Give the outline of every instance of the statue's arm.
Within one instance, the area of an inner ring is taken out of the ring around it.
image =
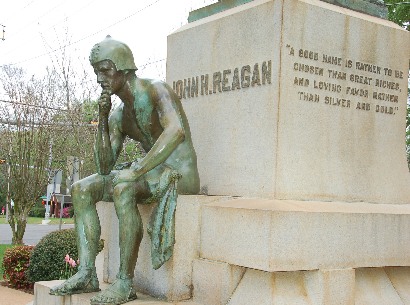
[[[170,89],[162,85],[157,90],[157,101],[156,108],[163,131],[153,146],[144,158],[139,164],[141,167],[139,170],[139,175],[142,175],[164,162],[170,156],[180,143],[184,142],[185,136],[185,132],[177,106],[175,101],[176,97],[171,94]]]
[[[181,121],[175,101],[176,97],[172,95],[169,88],[168,88],[162,84],[154,86],[156,101],[156,110],[158,113],[161,126],[163,131],[151,149],[147,153],[145,157],[138,164],[127,170],[122,171],[113,179],[114,184],[127,181],[134,181],[160,164],[167,160],[180,143],[184,141],[185,137],[185,131]]]
[[[112,170],[121,150],[123,139],[118,122],[121,118],[118,118],[118,113],[114,112],[109,120],[109,112],[111,108],[111,101],[110,96],[107,92],[103,91],[99,100],[99,120],[96,138],[94,148],[94,156],[98,174],[103,175],[108,175]]]

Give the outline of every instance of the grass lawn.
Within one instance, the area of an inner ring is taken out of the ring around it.
[[[3,269],[1,267],[4,255],[4,251],[5,252],[7,248],[11,248],[12,246],[13,245],[5,244],[0,244],[0,281],[4,280],[3,279]]]
[[[27,223],[30,224],[41,224],[44,218],[36,217],[28,217],[28,219]],[[62,221],[63,224],[74,224],[74,218],[63,218]],[[58,218],[50,218],[51,221],[50,224],[54,224],[57,225],[60,223],[60,219]],[[0,219],[0,224],[7,224],[5,216],[1,216]]]

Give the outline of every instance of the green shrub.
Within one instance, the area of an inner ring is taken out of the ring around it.
[[[34,217],[39,217],[44,218],[45,216],[45,211],[46,211],[45,207],[39,206],[41,207],[36,206],[34,207],[33,207],[29,213],[29,216]]]
[[[4,270],[2,265],[3,259],[5,252],[7,249],[12,247],[12,245],[8,244],[0,244],[0,282],[3,278],[3,274]]]
[[[55,231],[50,233],[43,237],[36,246],[30,258],[30,263],[27,274],[29,279],[34,282],[41,281],[57,280],[61,278],[63,273],[66,271],[66,265],[65,258],[67,254],[76,261],[78,260],[78,252],[76,242],[76,235],[74,229],[65,229],[67,230]],[[103,247],[103,241],[101,241],[99,251],[101,251]]]
[[[35,246],[16,246],[6,250],[4,254],[2,265],[3,271],[4,269],[3,279],[7,281],[9,286],[14,288],[21,289],[32,289],[34,283],[27,278],[26,274],[29,264],[30,260],[30,256]]]
[[[70,218],[74,217],[74,207],[72,206],[70,206],[68,212],[69,212],[69,216]]]
[[[29,279],[34,282],[41,281],[55,280],[60,278],[61,271],[65,269],[65,263],[64,259],[67,253],[71,257],[76,260],[78,259],[78,253],[76,245],[75,229],[65,229],[67,230],[55,231],[50,233],[43,237],[36,246],[36,248],[32,253],[30,260],[30,265],[27,274]]]

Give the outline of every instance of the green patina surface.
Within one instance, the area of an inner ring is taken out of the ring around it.
[[[387,9],[382,0],[322,0],[322,1],[339,6],[363,13],[385,19],[387,19]],[[188,22],[193,22],[201,19],[215,14],[238,6],[252,1],[254,0],[219,0],[218,2],[202,8],[193,11],[189,13]]]
[[[192,22],[215,14],[235,7],[249,2],[252,2],[254,0],[221,0],[216,3],[210,5],[193,11],[189,13],[188,22]]]
[[[95,263],[101,231],[101,224],[95,205],[99,201],[113,201],[119,224],[119,237],[120,263],[116,279],[109,287],[91,298],[91,305],[123,304],[136,298],[133,280],[140,244],[144,233],[142,219],[136,204],[156,204],[148,228],[148,232],[151,238],[151,255],[153,268],[158,269],[172,257],[175,240],[175,215],[178,192],[185,194],[197,194],[199,190],[199,175],[196,161],[197,159],[190,134],[189,125],[180,100],[166,83],[155,80],[138,78],[135,73],[137,69],[132,52],[126,44],[108,37],[92,48],[89,59],[102,90],[98,103],[99,111],[99,120],[94,151],[97,173],[78,181],[73,187],[71,192],[75,214],[75,224],[80,265],[76,274],[64,282],[50,290],[50,294],[60,296],[99,291],[99,283],[96,271]],[[146,153],[143,158],[115,165],[127,137],[141,144]],[[111,95],[115,95],[121,99],[121,104],[112,110]]]
[[[375,0],[321,0],[328,3],[329,3],[346,8],[366,14],[380,18],[387,19],[387,15],[388,11],[383,1]]]

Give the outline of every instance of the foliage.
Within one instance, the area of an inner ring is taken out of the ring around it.
[[[86,176],[96,171],[93,159],[93,147],[95,127],[84,123],[85,115],[80,101],[92,101],[92,94],[96,94],[96,82],[89,82],[88,75],[85,71],[76,72],[71,65],[71,61],[64,57],[55,59],[53,68],[47,68],[44,77],[28,77],[23,69],[15,66],[3,66],[0,71],[0,82],[10,102],[0,102],[0,157],[6,159],[10,169],[10,175],[2,173],[5,166],[0,166],[0,184],[10,184],[10,197],[15,203],[13,211],[10,215],[9,222],[13,236],[13,244],[22,244],[28,215],[38,197],[44,194],[50,177],[51,169],[67,169],[67,156],[75,156],[81,160],[82,168],[77,169]],[[5,185],[0,185],[1,190],[6,190]],[[4,191],[0,195],[0,202],[4,196]]]
[[[407,0],[383,0],[388,9],[388,19],[394,22],[403,27],[408,31],[410,31],[410,2]],[[407,158],[409,170],[410,170],[410,84],[409,82],[408,93],[407,113],[406,130],[406,148]],[[410,69],[409,71],[409,77],[410,75]]]
[[[144,157],[146,153],[139,142],[135,142],[135,141],[127,137],[124,142],[123,148],[118,158],[117,163],[118,164],[135,161],[139,158],[140,158]]]
[[[46,75],[44,79],[28,78],[23,70],[17,67],[3,66],[2,72],[0,76],[4,89],[12,103],[7,105],[1,104],[0,115],[2,144],[0,148],[0,155],[5,156],[10,170],[7,180],[10,186],[10,197],[15,202],[12,210],[8,201],[9,222],[13,235],[13,244],[22,244],[23,236],[25,229],[27,216],[37,198],[41,195],[47,182],[46,170],[48,159],[48,145],[52,132],[51,127],[53,111],[43,107],[50,105],[51,101],[49,97],[51,75]]]
[[[96,172],[93,151],[94,137],[96,129],[96,125],[93,125],[86,122],[88,114],[83,112],[82,103],[78,102],[72,104],[70,111],[59,114],[58,121],[64,127],[60,134],[55,136],[53,139],[53,155],[58,156],[58,158],[54,158],[52,168],[62,168],[64,173],[68,172],[68,167],[74,164],[68,164],[67,159],[70,156],[74,156],[81,160],[80,167],[75,169],[80,172],[80,178],[84,177]]]
[[[65,46],[71,44],[71,37],[67,29],[64,37],[55,37],[62,47],[57,53],[51,52],[52,56],[50,58],[53,69],[58,76],[56,80],[64,107],[67,111],[56,114],[55,119],[60,125],[64,126],[62,133],[54,139],[53,154],[55,153],[58,158],[54,158],[53,168],[67,169],[67,156],[75,156],[81,160],[81,164],[79,170],[81,178],[96,172],[93,156],[93,148],[95,129],[96,125],[90,125],[89,118],[95,118],[97,105],[96,101],[98,96],[97,89],[99,86],[91,74],[92,69],[88,61],[80,58],[72,58],[70,52]]]
[[[0,165],[0,210],[1,208],[1,207],[6,205],[7,191],[6,171],[6,165]]]
[[[31,210],[30,211],[28,215],[28,216],[33,217],[40,217],[44,219],[45,215],[45,207],[41,202],[39,198],[35,203]]]
[[[406,0],[383,0],[386,5],[388,9],[388,19],[396,23],[405,28],[409,31],[410,29],[410,3]]]
[[[50,233],[42,238],[36,246],[35,250],[32,253],[30,260],[30,265],[27,274],[29,279],[34,282],[39,281],[44,281],[60,279],[61,275],[66,269],[65,256],[68,254],[74,261],[78,261],[78,252],[76,242],[76,235],[74,229],[65,229],[67,230],[55,231]],[[99,251],[101,251],[103,247],[103,241],[100,245]],[[49,267],[53,265],[53,269]]]
[[[410,31],[410,2],[406,0],[384,0],[384,2],[388,8],[388,19],[394,22],[403,27],[408,31]],[[406,135],[406,149],[408,166],[410,171],[410,102],[408,102],[407,107]],[[409,101],[410,99],[410,88],[409,86],[408,91]]]
[[[70,214],[70,210],[72,210],[72,208],[70,207],[65,207],[67,208],[63,208],[62,217],[64,218],[68,218],[72,217]]]
[[[77,106],[81,107],[83,122],[91,124],[98,121],[98,103],[95,99],[94,101],[90,100],[86,100],[81,104]]]
[[[77,262],[67,254],[64,259],[65,263],[65,270],[63,270],[61,271],[60,280],[65,279],[67,279],[74,275],[77,272],[79,263],[78,259]]]
[[[76,260],[78,259],[78,253],[76,243],[76,238],[74,229],[65,229],[67,230],[55,231],[50,233],[43,237],[36,246],[35,250],[32,252],[30,264],[27,274],[29,279],[34,282],[41,281],[55,280],[60,278],[61,271],[65,269],[65,264],[64,259],[67,253]],[[51,269],[50,266],[54,266]]]
[[[7,281],[9,286],[14,288],[21,289],[29,289],[33,288],[34,283],[27,278],[26,274],[30,261],[30,256],[35,246],[16,246],[6,250],[3,258],[2,267],[4,271],[3,278]]]
[[[69,215],[69,218],[73,218],[75,214],[75,211],[73,206],[71,206],[72,207],[69,207],[68,211]]]
[[[45,207],[39,206],[34,206],[29,213],[29,216],[34,217],[39,217],[43,218],[45,217],[45,213],[46,211]]]
[[[6,244],[0,244],[0,280],[3,279],[3,269],[2,265],[3,259],[5,252],[7,249],[12,247],[12,245]]]

